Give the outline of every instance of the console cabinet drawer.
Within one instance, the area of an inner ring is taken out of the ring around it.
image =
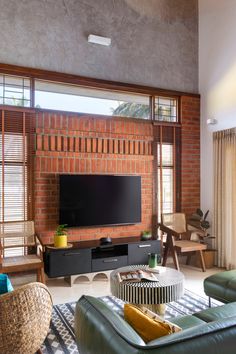
[[[155,253],[159,255],[160,255],[160,241],[158,240],[151,240],[149,241],[143,241],[139,243],[133,244],[129,244],[128,247],[128,264],[131,265],[144,264],[148,264],[148,254],[151,253]]]
[[[115,269],[120,267],[127,266],[128,258],[127,256],[113,256],[115,257],[110,257],[94,259],[92,261],[92,272],[102,271]]]
[[[91,249],[75,249],[71,250],[57,250],[54,252],[50,252],[46,255],[47,259],[48,266],[46,272],[49,277],[57,277],[78,274],[87,273],[91,272]]]

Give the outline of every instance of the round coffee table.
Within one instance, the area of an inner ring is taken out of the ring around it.
[[[165,304],[169,302],[178,300],[184,294],[184,276],[181,272],[171,268],[165,267],[161,267],[162,271],[158,274],[153,272],[158,281],[154,282],[150,281],[132,282],[126,281],[120,282],[116,273],[132,271],[137,269],[141,269],[145,270],[150,269],[145,265],[139,265],[135,266],[131,266],[119,268],[111,272],[110,277],[111,294],[124,301],[139,305],[144,305],[150,308],[154,311],[164,315],[165,311]]]

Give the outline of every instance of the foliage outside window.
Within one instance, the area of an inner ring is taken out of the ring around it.
[[[174,122],[178,122],[177,109],[177,99],[173,98],[155,97],[155,120],[159,121]]]
[[[35,106],[41,108],[52,109],[84,113],[108,115],[129,117],[146,119],[150,119],[149,96],[126,93],[115,92],[104,90],[95,89],[51,82],[39,80],[35,80]]]
[[[30,82],[29,78],[17,76],[6,75],[0,74],[0,104],[18,106],[26,107],[30,107]]]
[[[120,91],[113,91],[101,89],[97,89],[70,84],[54,82],[43,80],[33,79],[34,83],[34,93],[31,85],[31,81],[28,77],[0,74],[0,104],[24,107],[32,107],[31,94],[35,96],[34,108],[41,108],[65,111],[93,114],[111,115],[121,117],[145,119],[151,119],[151,110],[150,95],[146,94],[142,94],[124,93]],[[178,101],[177,98],[155,96],[154,120],[174,123],[178,122],[177,105]]]
[[[0,104],[27,107],[31,107],[40,108],[65,111],[93,114],[99,114],[111,116],[118,116],[151,120],[151,106],[150,99],[151,95],[145,94],[137,94],[126,92],[115,91],[69,84],[43,80],[35,79],[30,80],[28,77],[0,74]],[[177,98],[155,96],[154,115],[153,119],[157,121],[170,122],[174,123],[178,122],[177,105],[178,101]],[[31,102],[31,93],[35,98],[35,102]],[[30,84],[34,81],[33,88]]]

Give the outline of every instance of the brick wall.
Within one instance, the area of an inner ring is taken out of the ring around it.
[[[80,174],[111,174],[142,175],[142,222],[136,225],[124,226],[81,228],[69,228],[70,239],[89,239],[100,238],[105,236],[116,237],[139,235],[143,229],[152,229],[153,199],[153,153],[152,149],[153,135],[153,127],[151,121],[126,120],[128,119],[76,114],[64,114],[55,112],[39,111],[36,118],[36,148],[35,171],[35,223],[37,232],[43,236],[48,242],[58,224],[59,204],[59,194],[58,175],[63,173]],[[200,204],[200,99],[184,96],[181,99],[182,132],[181,193],[181,201],[182,211],[191,214]]]
[[[181,102],[182,132],[182,149],[181,172],[181,210],[187,214],[192,214],[196,209],[200,207],[200,99],[195,97],[182,96]]]
[[[100,117],[42,112],[37,113],[36,138],[35,181],[35,219],[37,232],[47,238],[52,236],[58,223],[59,188],[58,181],[58,175],[62,173],[81,174],[111,174],[142,175],[142,221],[139,225],[84,228],[69,228],[70,239],[89,239],[100,238],[105,236],[116,237],[136,235],[140,235],[142,230],[151,228],[152,214],[152,203],[153,187],[152,183],[153,165],[152,145],[153,135],[153,130],[150,122],[130,121],[120,118]]]

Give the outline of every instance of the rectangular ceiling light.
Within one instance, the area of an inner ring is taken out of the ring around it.
[[[91,34],[88,37],[88,41],[89,43],[93,43],[102,45],[106,46],[110,46],[111,42],[111,38],[99,36]]]

